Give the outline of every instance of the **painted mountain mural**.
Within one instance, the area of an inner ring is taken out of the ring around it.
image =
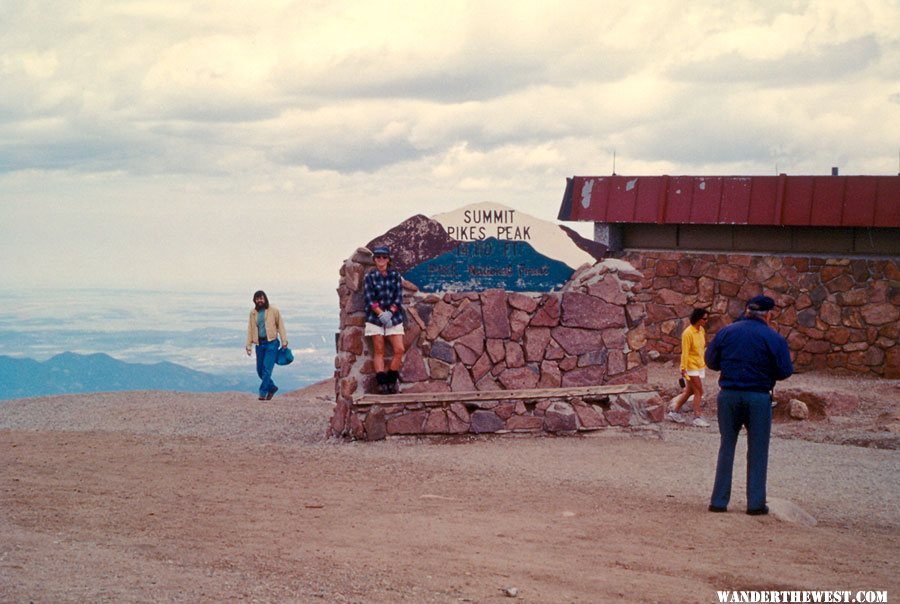
[[[471,205],[429,218],[422,215],[414,216],[366,244],[368,249],[384,244],[392,249],[392,265],[403,274],[404,278],[425,292],[481,291],[496,288],[512,291],[551,291],[561,288],[578,267],[602,260],[606,252],[605,246],[583,237],[569,228],[536,218],[500,204],[485,202]]]

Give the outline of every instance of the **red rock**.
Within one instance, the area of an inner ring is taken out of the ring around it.
[[[493,411],[496,415],[505,421],[514,415],[517,403],[508,401],[499,404]]]
[[[516,342],[508,341],[505,347],[506,351],[505,358],[507,367],[513,368],[525,366],[525,358],[522,346]]]
[[[632,411],[618,408],[613,408],[605,412],[605,417],[609,424],[615,426],[627,427],[631,424]]]
[[[541,430],[543,425],[543,418],[541,417],[522,415],[514,415],[507,420],[506,425],[506,429],[514,431],[525,431],[532,432]]]
[[[848,343],[850,336],[850,330],[843,327],[838,327],[827,330],[826,337],[829,342],[834,345],[842,345]]]
[[[510,326],[507,312],[507,300],[506,291],[499,289],[490,289],[485,291],[481,294],[482,312],[483,317],[485,334],[487,338],[497,338],[504,339],[510,337]]]
[[[525,353],[525,357],[528,362],[537,362],[543,359],[546,349],[551,337],[549,328],[530,328],[524,333]]]
[[[497,363],[505,358],[505,341],[498,339],[487,339],[487,352],[492,362]]]
[[[658,323],[668,319],[676,318],[677,316],[674,310],[667,306],[663,306],[659,304],[650,303],[646,305],[646,319],[651,323]]]
[[[507,302],[512,308],[524,311],[529,314],[534,312],[537,308],[538,305],[535,299],[528,295],[520,293],[509,293],[507,296]]]
[[[487,353],[485,351],[472,367],[471,372],[473,378],[476,382],[481,379],[484,375],[488,374],[493,366]]]
[[[608,273],[599,281],[589,286],[587,290],[589,295],[599,298],[611,304],[622,306],[628,302],[627,294],[623,291],[620,283],[616,277]]]
[[[602,331],[602,339],[603,343],[606,348],[624,350],[626,343],[626,331],[619,328],[611,328]],[[629,332],[638,330],[631,330]]]
[[[560,369],[556,363],[548,361],[543,361],[541,364],[541,372],[540,379],[537,385],[538,388],[557,388],[561,386],[562,375]]]
[[[719,265],[716,273],[716,277],[719,281],[723,281],[735,284],[742,284],[745,280],[745,271],[738,267],[729,265]]]
[[[646,346],[647,342],[646,327],[642,324],[634,328],[627,331],[626,338],[629,349],[633,351],[641,350]],[[604,336],[604,342],[606,343],[605,334]]]
[[[565,351],[555,340],[551,339],[548,344],[546,350],[544,354],[544,358],[548,360],[558,360],[562,359],[566,356]]]
[[[611,304],[589,295],[576,292],[565,292],[563,296],[562,303],[561,324],[568,327],[576,327],[596,329],[601,329],[609,327],[626,327],[624,307]]]
[[[556,433],[561,432],[573,432],[577,430],[577,417],[575,411],[570,404],[563,402],[554,402],[545,412],[543,424],[543,429],[548,432]]]
[[[445,342],[441,341],[434,341],[431,345],[429,357],[451,364],[455,362],[456,358],[452,346]]]
[[[521,341],[531,318],[530,314],[520,310],[513,310],[510,316],[510,338],[515,341]]]
[[[646,308],[643,303],[632,303],[625,306],[626,316],[628,326],[634,326],[647,316]]]
[[[442,409],[434,409],[429,412],[424,428],[424,433],[429,434],[441,434],[449,432],[449,424],[446,412]]]
[[[535,387],[539,380],[539,373],[533,368],[528,366],[517,368],[509,368],[505,370],[499,375],[498,379],[505,389],[530,389]]]
[[[625,371],[626,367],[624,353],[619,350],[610,350],[608,355],[607,368],[607,373],[610,377],[616,375]]]
[[[426,330],[426,337],[430,340],[434,340],[445,328],[455,310],[454,306],[443,301],[439,301],[435,305],[429,318]]]
[[[877,304],[869,304],[862,307],[861,312],[863,318],[868,325],[878,326],[883,325],[897,321],[900,316],[900,309],[889,303],[881,303]]]
[[[364,420],[365,436],[367,441],[376,441],[386,438],[386,424],[384,411],[378,407],[374,407],[369,412]]]
[[[559,362],[559,368],[563,371],[569,371],[573,369],[578,366],[578,357],[572,356],[567,356]]]
[[[504,421],[491,411],[483,410],[477,410],[470,417],[470,431],[477,433],[490,433],[502,430],[506,427]]]
[[[468,304],[463,311],[453,317],[444,329],[440,333],[441,337],[448,341],[452,341],[477,329],[482,327],[481,307],[476,304]]]
[[[350,398],[357,389],[358,385],[357,379],[354,377],[348,377],[340,380],[340,393],[343,397]]]
[[[577,355],[602,348],[603,346],[600,333],[594,330],[582,329],[561,326],[551,330],[552,337],[569,355]]]
[[[483,329],[479,328],[464,336],[457,339],[454,345],[454,349],[462,361],[469,366],[473,365],[484,351],[485,343]]]
[[[650,421],[656,423],[661,423],[664,419],[666,412],[666,405],[662,404],[652,404],[652,405],[648,403],[647,410],[647,416]]]
[[[563,374],[561,385],[565,387],[590,386],[604,384],[603,380],[606,372],[606,367],[599,365],[592,365],[582,368],[574,369]]]
[[[529,324],[534,327],[544,326],[542,327],[554,327],[559,324],[560,310],[559,294],[549,294],[544,297],[539,308]]]
[[[840,293],[836,296],[838,301],[841,306],[860,306],[865,304],[868,300],[868,292],[864,289],[856,289]]]
[[[602,413],[598,412],[593,406],[583,403],[575,403],[573,406],[581,428],[587,430],[602,428],[607,426],[608,424]]]
[[[452,403],[450,409],[447,413],[448,423],[448,432],[456,434],[465,433],[469,431],[470,424],[468,411],[462,403]]]
[[[831,293],[840,292],[845,292],[851,290],[855,284],[852,277],[846,274],[838,277],[825,284],[825,288]]]
[[[456,364],[453,369],[450,384],[451,391],[455,392],[468,391],[476,391],[475,385],[467,369],[462,364]]]
[[[419,410],[387,419],[386,424],[386,429],[388,434],[419,434],[423,433],[424,425],[428,415],[428,411],[424,410]]]
[[[352,327],[344,330],[339,339],[339,350],[349,352],[355,355],[359,356],[363,354],[363,329],[359,327]]]
[[[405,354],[403,364],[400,371],[401,380],[408,383],[413,382],[423,381],[429,378],[427,371],[422,355],[421,350],[417,347],[413,347]]]
[[[491,374],[492,373],[487,373],[480,379],[476,383],[476,389],[479,391],[487,391],[504,390],[494,379]]]
[[[608,350],[599,350],[597,351],[592,351],[578,356],[576,366],[583,367],[593,365],[602,365],[606,364],[608,356]],[[567,367],[563,369],[569,370],[574,367]]]

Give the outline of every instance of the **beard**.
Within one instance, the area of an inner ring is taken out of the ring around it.
[[[265,309],[265,303],[263,302],[257,302],[256,305],[256,309],[257,311],[261,311]]]

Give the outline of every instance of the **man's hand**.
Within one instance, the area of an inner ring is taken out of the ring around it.
[[[247,356],[250,356],[252,351],[251,347],[246,347],[245,349]]]
[[[387,328],[392,326],[392,320],[393,314],[389,311],[383,311],[378,317],[379,321],[381,322],[383,326]]]

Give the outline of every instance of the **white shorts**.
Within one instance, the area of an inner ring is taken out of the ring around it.
[[[686,375],[690,377],[699,377],[702,379],[706,378],[705,377],[705,367],[704,369],[694,370],[688,370],[686,371]]]
[[[380,324],[378,325],[367,322],[366,321],[364,335],[367,336],[379,335],[383,336],[402,335],[405,333],[402,323],[391,327],[386,328]]]

